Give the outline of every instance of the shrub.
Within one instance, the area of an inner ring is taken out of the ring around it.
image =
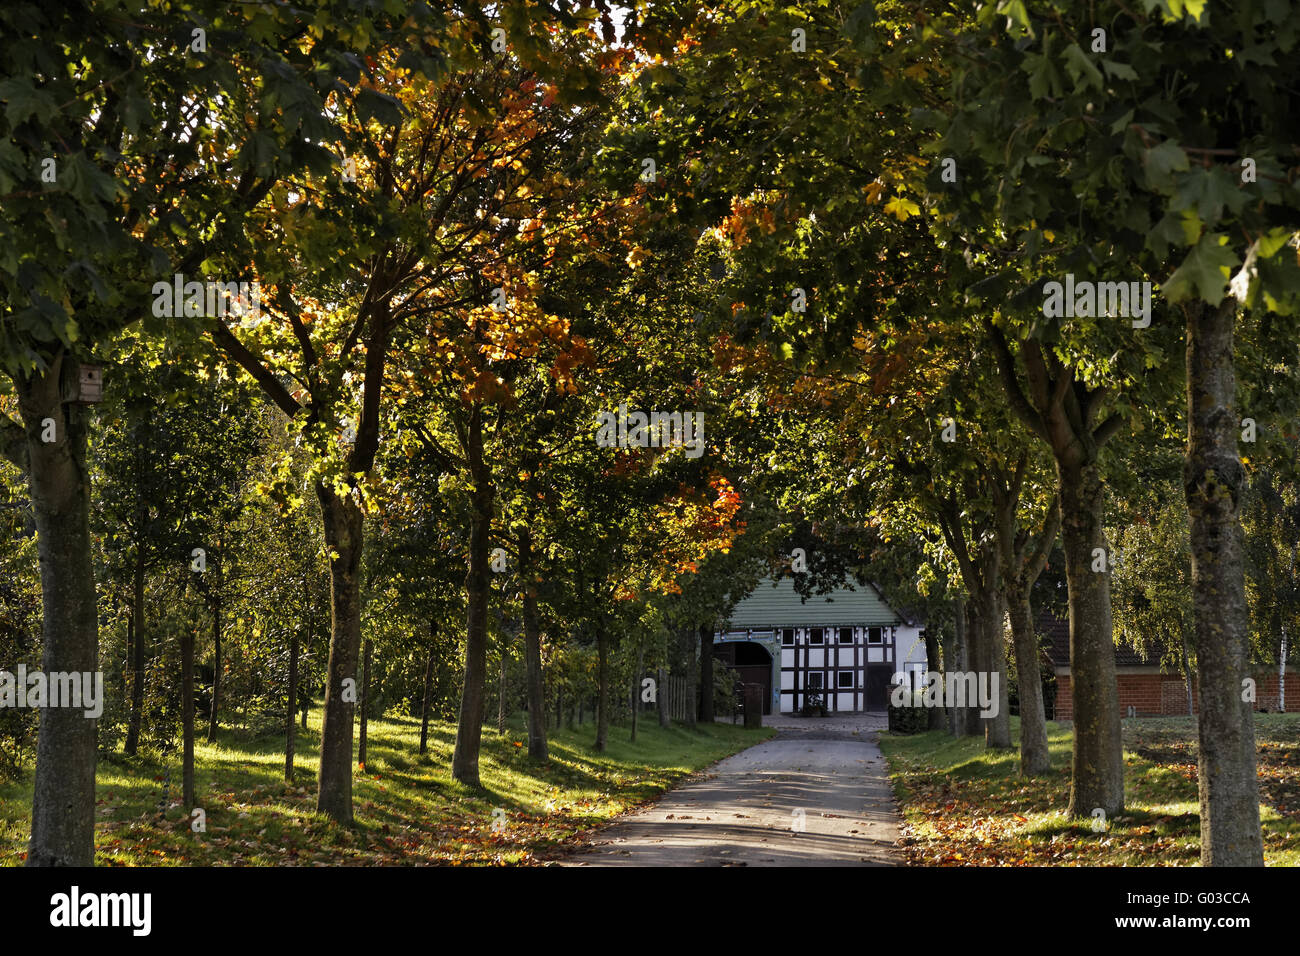
[[[888,707],[888,728],[890,732],[902,734],[911,734],[926,731],[928,722],[927,710],[923,705],[923,694],[919,692],[914,692],[912,706],[894,706],[892,695]]]

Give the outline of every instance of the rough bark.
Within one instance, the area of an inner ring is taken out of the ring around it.
[[[1073,711],[1072,787],[1068,813],[1073,817],[1087,818],[1099,807],[1111,818],[1124,809],[1124,795],[1121,729],[1112,627],[1109,571],[1093,571],[1094,551],[1099,548],[1109,552],[1103,529],[1104,488],[1097,467],[1073,468],[1058,465],[1061,492],[1062,532],[1069,596],[1071,687]]]
[[[467,786],[480,787],[478,762],[484,717],[487,664],[487,623],[490,582],[489,573],[489,538],[494,492],[490,482],[490,472],[483,458],[482,411],[476,406],[471,412],[466,442],[472,482],[469,563],[465,585],[468,599],[466,654],[457,732],[452,769],[454,778]]]
[[[609,725],[610,688],[608,636],[604,621],[598,617],[597,626],[598,675],[597,717],[595,748],[598,752],[605,752],[607,745]]]
[[[421,755],[426,754],[428,749],[428,733],[432,701],[433,670],[436,658],[436,642],[437,626],[436,621],[430,619],[430,643],[424,678],[421,712],[421,729],[419,751]]]
[[[713,639],[712,624],[702,623],[699,627],[700,653],[701,657],[700,670],[700,720],[707,725],[714,723]]]
[[[1045,725],[1045,706],[1043,696],[1038,644],[1028,590],[1017,587],[1008,598],[1008,610],[1015,649],[1020,717],[1020,730],[1021,776],[1039,775],[1051,769]]]
[[[79,406],[62,404],[60,383],[65,358],[60,354],[48,371],[18,382],[19,405],[27,437],[28,480],[35,518],[42,593],[43,672],[95,673],[98,669],[97,603],[89,529],[90,478],[86,466],[87,436],[86,412]],[[43,708],[40,715],[32,810],[32,827],[27,860],[28,866],[90,866],[93,860],[96,748],[96,720],[85,717],[82,710],[66,707]],[[49,417],[57,422],[55,442],[42,442],[42,422]]]
[[[500,736],[504,736],[506,732],[509,647],[509,636],[505,631],[505,626],[503,621],[499,654],[498,699],[497,731]]]
[[[631,681],[631,729],[630,738],[631,742],[635,742],[637,737],[638,721],[640,706],[639,696],[640,692],[640,676],[643,672],[644,660],[644,654],[642,650],[638,649],[636,668]]]
[[[1002,595],[1008,611],[1016,657],[1020,720],[1021,774],[1025,776],[1040,774],[1051,768],[1047,742],[1038,643],[1030,599],[1032,588],[1042,571],[1060,528],[1060,510],[1055,498],[1048,504],[1041,528],[1034,535],[1019,526],[1021,492],[1030,457],[1024,452],[1012,472],[992,473],[996,515],[996,538],[1001,557]]]
[[[296,734],[295,721],[297,708],[299,676],[299,637],[295,628],[290,634],[290,651],[288,685],[286,704],[285,767],[285,781],[291,785],[294,781],[294,769]]]
[[[1238,510],[1244,484],[1244,470],[1236,448],[1239,423],[1235,409],[1235,375],[1233,353],[1234,300],[1228,298],[1217,308],[1199,302],[1187,307],[1187,392],[1189,429],[1183,479],[1190,520],[1195,645],[1198,675],[1199,784],[1202,864],[1206,866],[1263,866],[1252,701],[1243,699],[1245,682],[1250,676],[1248,621],[1243,572],[1242,534]]]
[[[533,565],[532,537],[530,528],[523,528],[518,535],[518,548],[521,581],[524,581],[522,608],[525,645],[526,690],[528,706],[528,748],[530,757],[537,760],[547,760],[549,756],[546,729],[545,691],[541,649],[541,630],[537,604],[536,574]]]
[[[197,618],[185,626],[181,633],[183,762],[182,773],[182,805],[187,813],[196,806],[194,771],[195,707],[194,694],[194,658],[195,630],[198,625]]]
[[[365,639],[363,646],[363,655],[361,690],[359,703],[360,707],[360,720],[358,746],[358,763],[360,767],[364,768],[367,762],[368,719],[369,715],[371,670],[373,648],[370,639]]]
[[[144,688],[147,648],[145,632],[145,574],[143,549],[137,544],[137,553],[133,576],[133,604],[131,613],[134,637],[132,648],[132,685],[127,734],[124,745],[124,753],[131,756],[137,753],[141,732],[144,701]]]
[[[356,704],[355,693],[345,695],[344,681],[351,679],[355,688],[360,642],[360,566],[363,544],[363,515],[353,499],[338,496],[327,486],[318,483],[317,492],[323,513],[325,541],[330,551],[331,630],[321,734],[318,810],[338,823],[352,823],[353,732]]]
[[[972,617],[965,630],[967,662],[960,670],[975,672],[979,686],[993,673],[999,673],[997,712],[992,717],[982,718],[977,700],[963,709],[964,735],[984,734],[988,748],[1010,747],[1009,717],[1005,703],[1005,652],[1002,639],[1001,608],[998,592],[1001,574],[1000,554],[990,541],[980,541],[984,537],[979,527],[972,528],[968,539],[962,508],[954,495],[943,499],[931,499],[943,534],[957,561],[963,582],[970,597],[966,606]]]
[[[961,600],[954,600],[954,630],[951,640],[951,654],[945,657],[944,674],[953,673],[966,669],[968,652],[966,636],[968,631],[967,603]],[[966,712],[962,709],[953,707],[948,712],[949,732],[953,737],[966,736]]]
[[[688,654],[688,669],[686,687],[686,697],[687,705],[685,709],[687,726],[693,730],[696,726],[697,704],[697,692],[699,668],[699,657],[695,645],[697,636],[693,628],[687,628],[685,632],[687,638]]]
[[[213,654],[213,680],[207,738],[208,742],[215,742],[219,723],[219,711],[222,662],[222,604],[219,586],[213,600],[212,621],[214,649]]]
[[[1105,388],[1089,388],[1052,352],[1031,339],[1021,343],[1028,390],[1021,388],[1015,361],[1004,335],[989,318],[985,320],[1011,410],[1051,449],[1056,466],[1069,597],[1071,681],[1074,712],[1071,796],[1068,811],[1071,817],[1088,818],[1097,807],[1113,817],[1124,809],[1122,746],[1111,615],[1109,572],[1093,572],[1093,550],[1106,547],[1103,526],[1105,488],[1098,463],[1099,450],[1121,426],[1124,419],[1116,412],[1098,423],[1099,412],[1111,394]]]
[[[981,716],[981,707],[974,708],[976,720],[984,735],[987,749],[1011,748],[1009,709],[1007,696],[1006,659],[1002,625],[1003,607],[997,588],[988,588],[975,596],[973,600],[977,615],[977,660],[974,669],[979,676],[978,686],[983,687],[988,679],[990,688],[995,674],[997,681],[997,693],[990,703],[995,713],[991,716]]]
[[[928,626],[925,630],[925,638],[928,670],[936,672],[940,672],[940,643],[938,630],[933,626]],[[927,709],[927,730],[944,730],[947,726],[947,716],[943,707],[933,707]]]

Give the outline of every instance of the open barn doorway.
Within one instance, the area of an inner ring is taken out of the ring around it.
[[[763,688],[763,713],[768,716],[771,712],[773,692],[772,681],[773,659],[768,650],[760,644],[752,641],[729,641],[715,645],[714,650],[715,657],[736,673],[738,682],[760,684]]]

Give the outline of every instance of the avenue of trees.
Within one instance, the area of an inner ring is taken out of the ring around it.
[[[1284,664],[1300,624],[1297,298],[1300,287],[1300,145],[1294,142],[1300,13],[1279,2],[1001,0],[978,8],[933,0],[459,4],[449,8],[342,0],[265,4],[12,1],[0,13],[0,669],[103,673],[108,700],[98,721],[66,708],[0,711],[0,775],[35,775],[29,866],[92,863],[97,756],[175,750],[192,806],[194,738],[234,726],[284,735],[287,773],[310,707],[324,706],[316,808],[342,826],[353,821],[353,769],[365,760],[367,717],[391,710],[456,723],[453,777],[476,788],[482,735],[525,710],[529,758],[548,760],[547,731],[589,714],[601,750],[647,678],[686,677],[692,722],[716,713],[710,634],[763,575],[792,574],[805,595],[852,574],[927,619],[931,667],[1001,674],[998,715],[931,713],[931,726],[1018,750],[1027,778],[1049,769],[1037,613],[1051,604],[1069,618],[1073,716],[1070,816],[1122,813],[1125,799],[1114,647],[1121,637],[1183,675],[1198,712],[1203,863],[1262,866],[1251,680]],[[1020,736],[1012,732],[1007,685],[1015,684]]]

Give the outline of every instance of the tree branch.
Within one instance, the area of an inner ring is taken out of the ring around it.
[[[1117,413],[1113,413],[1100,423],[1093,433],[1093,440],[1098,448],[1102,447],[1123,426],[1123,418]]]
[[[0,455],[23,471],[25,476],[29,470],[29,453],[26,432],[24,427],[4,413],[0,412]]]
[[[1014,357],[1003,334],[993,323],[991,319],[985,318],[985,327],[992,339],[1000,376],[1013,413],[1033,432],[1045,441],[1050,443],[1050,438],[1045,424],[1040,413],[1033,408],[1021,387],[1016,372]]]
[[[1026,558],[1023,565],[1025,583],[1030,586],[1036,581],[1045,566],[1048,557],[1057,537],[1061,523],[1061,517],[1059,505],[1059,497],[1054,496],[1049,504],[1043,527],[1037,537],[1033,551]]]
[[[223,322],[218,321],[211,326],[211,338],[229,357],[233,359],[258,382],[264,393],[287,415],[292,419],[303,409],[266,365],[261,357],[253,352],[238,339]]]

